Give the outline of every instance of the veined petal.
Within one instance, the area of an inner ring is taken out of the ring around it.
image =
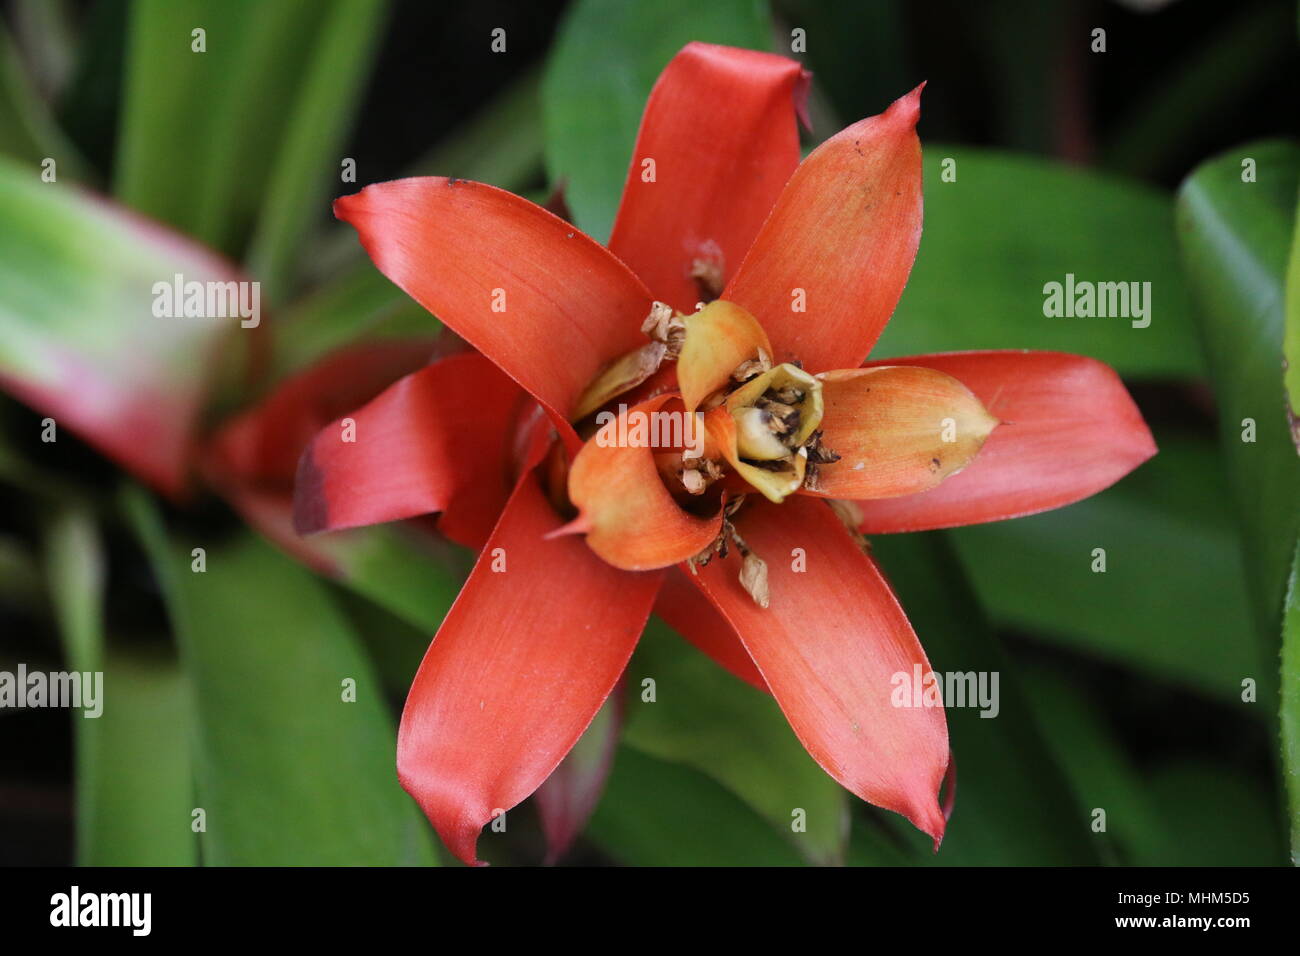
[[[771,338],[778,362],[799,360],[811,371],[858,367],[878,338],[901,295],[918,248],[922,222],[921,148],[916,133],[920,87],[893,103],[884,113],[858,122],[829,139],[805,159],[791,179],[722,298],[738,303],[758,318]]]
[[[937,799],[948,762],[948,739],[943,707],[893,705],[898,684],[930,672],[928,661],[901,607],[873,561],[862,550],[826,504],[796,495],[777,506],[758,500],[737,515],[736,526],[751,550],[767,562],[769,607],[760,608],[738,581],[738,561],[715,559],[693,579],[734,627],[806,750],[831,776],[862,799],[902,814],[939,843],[946,824]]]
[[[335,215],[355,226],[364,246],[379,270],[506,372],[548,409],[569,446],[576,449],[576,436],[566,423],[578,397],[605,364],[645,342],[640,328],[652,301],[643,284],[610,252],[572,226],[538,206],[502,190],[479,183],[430,177],[381,182],[334,202]]]
[[[398,771],[402,784],[419,803],[450,850],[465,863],[475,863],[477,836],[484,824],[526,798],[550,775],[592,720],[618,680],[644,627],[662,574],[627,574],[604,563],[579,538],[546,538],[561,524],[532,473],[520,481],[476,566],[426,654],[408,696],[398,736]]]
[[[690,573],[677,568],[667,570],[653,611],[681,636],[732,674],[766,693],[768,688],[738,636],[727,620],[688,578]]]
[[[1052,352],[992,351],[920,356],[885,360],[884,364],[921,366],[945,372],[965,384],[1001,422],[968,468],[927,492],[896,498],[858,502],[864,533],[883,533],[943,528],[1012,518],[1070,504],[1108,487],[1156,453],[1156,445],[1138,409],[1114,370],[1092,358]]]
[[[302,534],[396,520],[439,511],[457,515],[466,536],[481,542],[484,524],[489,530],[509,494],[508,468],[512,428],[524,394],[486,358],[473,352],[447,357],[397,381],[369,403],[320,430],[301,455],[295,489],[295,524]]]
[[[691,274],[696,262],[714,273],[719,288],[733,274],[800,160],[796,115],[801,111],[810,76],[796,61],[766,53],[694,42],[687,44],[663,70],[647,102],[616,222],[608,247],[637,273],[656,297],[687,313],[705,295]]]
[[[721,514],[705,519],[686,512],[666,489],[655,462],[655,454],[667,450],[681,451],[683,441],[689,443],[693,437],[703,440],[703,429],[696,418],[682,411],[676,395],[662,395],[621,412],[585,444],[573,462],[568,481],[569,498],[579,510],[579,516],[567,529],[586,532],[586,543],[608,563],[626,570],[643,570],[670,566],[698,554],[713,542],[721,527]],[[674,436],[671,423],[679,422]],[[664,408],[671,402],[676,408]]]
[[[870,368],[827,372],[820,376],[825,410],[821,423],[823,447],[841,456],[837,462],[818,465],[809,494],[833,498],[884,498],[926,491],[968,466],[998,423],[969,389],[956,379],[940,371],[913,366],[882,366]]]

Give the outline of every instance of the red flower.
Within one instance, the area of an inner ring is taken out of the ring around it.
[[[451,535],[477,543],[495,520],[475,568],[426,655],[407,700],[398,743],[398,774],[457,857],[472,863],[480,827],[536,790],[571,748],[618,680],[652,609],[729,670],[772,693],[811,756],[853,794],[904,815],[938,842],[946,825],[936,797],[950,758],[943,710],[891,706],[891,676],[930,666],[902,610],[857,534],[938,528],[1023,515],[1076,501],[1110,485],[1155,452],[1150,433],[1115,373],[1091,359],[1054,353],[982,352],[863,362],[901,296],[921,234],[920,88],[831,138],[800,164],[795,116],[808,77],[795,62],[765,54],[691,43],[669,64],[649,99],[609,250],[537,205],[483,184],[427,177],[373,185],[334,204],[382,271],[519,385],[442,360],[406,377],[353,415],[356,441],[343,441],[339,423],[318,434],[300,463],[295,513],[301,531],[335,529],[435,512]],[[698,449],[629,447],[611,441],[640,413],[704,411],[708,439]],[[632,405],[594,434],[590,413],[615,402]],[[834,511],[817,498],[848,500]]]

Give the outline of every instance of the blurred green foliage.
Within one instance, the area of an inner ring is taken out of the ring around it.
[[[1178,229],[1190,280],[1196,290],[1206,353],[1221,409],[1220,440],[1241,522],[1247,570],[1259,643],[1267,661],[1259,679],[1260,695],[1270,714],[1280,714],[1282,731],[1281,772],[1289,795],[1293,855],[1300,850],[1300,749],[1297,745],[1297,723],[1300,719],[1300,683],[1296,679],[1296,625],[1290,610],[1295,592],[1288,593],[1300,524],[1300,462],[1288,423],[1289,400],[1283,382],[1283,344],[1286,322],[1288,265],[1293,256],[1297,191],[1300,186],[1300,148],[1292,142],[1250,142],[1203,164],[1180,188]],[[1280,633],[1284,640],[1280,692],[1274,669]]]

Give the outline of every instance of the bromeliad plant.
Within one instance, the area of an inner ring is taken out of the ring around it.
[[[931,667],[862,535],[994,521],[1065,505],[1104,489],[1156,452],[1149,430],[1116,374],[1098,361],[1066,354],[1001,351],[918,356],[863,363],[901,296],[921,237],[920,88],[832,137],[800,164],[797,123],[809,75],[780,56],[691,43],[667,66],[649,99],[608,249],[545,209],[486,184],[422,177],[372,185],[334,204],[380,270],[478,351],[423,367],[315,437],[299,464],[294,520],[305,533],[438,513],[445,533],[483,548],[475,568],[425,656],[406,702],[398,742],[398,774],[456,856],[474,863],[480,827],[536,790],[563,759],[616,685],[652,610],[735,675],[771,692],[809,753],[841,784],[868,802],[899,812],[939,843],[946,823],[937,796],[950,759],[943,709],[892,706],[893,675]],[[662,413],[702,416],[704,443],[651,447],[616,440]],[[487,359],[510,378],[486,374]]]

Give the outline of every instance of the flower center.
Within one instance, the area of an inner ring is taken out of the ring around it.
[[[776,504],[815,479],[817,464],[837,460],[837,456],[822,447],[819,428],[824,412],[822,382],[793,363],[771,366],[764,351],[757,358],[744,360],[733,372],[728,383],[704,400],[700,407],[706,410],[705,422],[714,445],[739,478]]]
[[[727,397],[727,409],[736,421],[736,445],[741,457],[756,462],[784,462],[812,441],[823,414],[822,383],[796,365],[785,363],[764,371],[748,361],[735,371],[743,384]]]
[[[730,552],[738,552],[741,583],[759,605],[767,607],[767,564],[751,550],[738,533],[734,516],[743,508],[747,495],[756,492],[777,504],[806,486],[816,486],[817,465],[835,461],[839,457],[821,446],[825,383],[795,363],[772,364],[770,344],[758,321],[741,306],[721,299],[697,305],[695,313],[685,314],[659,302],[654,303],[641,329],[650,341],[613,361],[591,382],[572,413],[582,435],[592,426],[592,415],[620,400],[619,412],[602,411],[594,417],[621,415],[614,422],[627,422],[630,436],[633,417],[643,415],[651,400],[667,388],[675,393],[652,406],[659,415],[680,415],[704,426],[698,439],[649,444],[656,474],[682,510],[702,517],[716,514],[719,507],[725,509],[717,536],[710,545],[687,560],[692,570]],[[672,374],[657,378],[660,369],[672,363]]]

